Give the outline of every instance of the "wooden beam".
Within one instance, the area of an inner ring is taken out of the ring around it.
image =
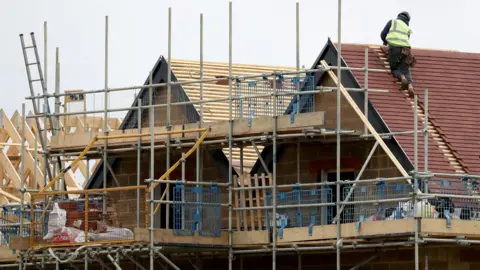
[[[232,244],[237,247],[241,246],[256,245],[265,245],[269,244],[269,232],[265,230],[260,230],[256,231],[239,231],[233,232],[232,239]]]
[[[82,189],[76,180],[73,173],[69,170],[65,175],[65,180],[68,190],[78,190]],[[30,128],[27,126],[25,133],[25,137],[29,145],[34,145],[34,135]],[[45,160],[42,156],[39,160],[44,162],[37,163],[37,177],[40,179],[43,179],[43,172],[38,166],[42,166],[40,167],[43,168]],[[7,129],[8,134],[11,134],[12,139],[18,135],[18,140],[21,140],[17,132],[16,135],[12,130]],[[27,162],[30,162],[30,157],[32,161],[34,161],[33,157],[30,152],[26,156]],[[43,181],[37,181],[37,185],[41,188],[43,188]],[[34,162],[28,168],[32,170],[34,166]],[[20,114],[16,112],[17,117],[22,118]],[[19,132],[21,132],[22,128],[19,124]],[[38,149],[43,149],[40,145]],[[49,140],[46,138],[48,145]]]
[[[473,238],[480,238],[480,228],[478,225],[478,221],[474,220],[451,220],[451,226],[448,228],[446,225],[446,219],[421,219],[420,233],[432,237],[461,236]]]
[[[77,124],[76,128],[75,133],[83,133],[88,131],[87,128],[82,120],[79,116],[76,116]]]
[[[321,64],[322,66],[327,72],[336,85],[340,85],[340,89],[341,93],[360,118],[361,120],[366,126],[369,131],[374,137],[379,144],[391,160],[392,162],[404,177],[409,177],[409,175],[402,166],[385,143],[378,133],[374,128],[347,91],[341,83],[339,83],[338,79],[333,71],[329,67],[327,63],[322,59]],[[408,180],[409,184],[411,182]]]
[[[13,185],[16,189],[20,189],[21,187],[21,179],[15,168],[10,161],[4,151],[0,151],[0,163],[3,169],[8,175]]]
[[[35,135],[32,131],[32,128],[28,125],[28,121],[26,121],[25,126],[26,124],[25,137],[25,138],[31,148],[35,148]],[[45,160],[43,155],[38,155],[38,160],[37,164],[42,170],[43,171]],[[23,118],[22,117],[21,115],[17,110],[12,118],[12,122],[17,121],[18,121]],[[43,150],[41,141],[37,139],[37,148],[38,152]],[[22,125],[20,124],[17,130],[20,135],[22,131]]]
[[[21,137],[8,117],[6,117],[6,114],[3,114],[3,122],[4,128],[7,132],[14,143],[22,144],[23,143]],[[37,166],[36,168],[35,165],[34,159],[33,157],[29,151],[25,151],[24,153],[25,169],[29,169],[33,172],[36,169],[37,177],[43,178],[43,171]],[[20,150],[21,152],[21,146],[15,146],[19,152]],[[38,181],[41,186],[43,186],[43,182],[42,181]]]
[[[360,223],[360,227],[358,233],[355,228],[356,224],[354,223],[350,223],[342,224],[341,231],[342,238],[347,238],[364,237],[368,236],[373,237],[383,237],[395,234],[414,234],[414,226],[413,219],[400,219],[398,220],[370,221]],[[309,234],[309,227],[287,228],[283,229],[283,237],[277,239],[278,243],[300,242],[307,241],[312,241],[330,239],[336,239],[336,225],[332,224],[333,225],[313,226],[311,237]]]
[[[18,254],[14,253],[13,253],[12,249],[11,251],[7,245],[3,246],[0,246],[0,262],[13,262],[17,263],[17,258]]]
[[[154,243],[177,244],[207,245],[209,246],[213,245],[228,246],[228,232],[221,232],[221,235],[218,237],[214,237],[198,236],[196,233],[194,236],[190,236],[174,235],[173,230],[169,229],[154,229]],[[134,228],[135,242],[149,242],[149,232],[148,228]]]
[[[72,171],[74,171],[75,172],[78,168],[82,174],[86,179],[87,175],[86,161],[81,161],[74,165],[76,166],[72,167]]]
[[[21,199],[7,192],[2,189],[0,189],[0,194],[11,200],[18,202],[21,202]],[[30,199],[30,197],[29,193],[25,193],[25,202],[28,203]],[[28,194],[28,199],[27,197]]]
[[[317,127],[322,127],[325,123],[325,112],[314,112],[310,113],[303,113],[295,116],[295,121],[291,124],[289,115],[283,115],[278,117],[278,132],[295,131],[301,131],[308,128]],[[77,149],[82,150],[86,147],[95,136],[103,136],[103,132],[89,132],[82,134],[69,134],[62,136],[53,136],[50,149],[52,151]],[[271,119],[271,115],[252,119],[250,125],[248,119],[238,119],[234,120],[234,125],[233,136],[261,135],[272,130],[273,126]],[[201,125],[206,127],[210,126],[211,130],[206,138],[225,138],[228,133],[229,121],[216,121],[218,122],[205,123]],[[124,138],[120,139],[109,139],[109,146],[133,144],[137,142],[138,138]],[[185,130],[198,128],[198,123],[192,123],[183,125],[176,125],[172,127],[173,131]],[[171,135],[172,139],[184,139],[195,140],[197,136],[196,132],[188,134],[179,134]],[[111,131],[110,135],[138,134],[138,129],[123,130]],[[156,142],[164,142],[168,136],[155,136]],[[166,127],[155,127],[153,132],[161,132],[166,131]],[[104,143],[102,140],[95,143],[94,147],[102,147]],[[143,137],[142,141],[146,143],[150,141],[150,137]],[[141,133],[150,133],[148,128],[144,128]]]
[[[95,116],[77,116],[60,116],[60,120],[63,128],[77,128],[82,126],[82,125],[86,128],[99,129],[103,128],[104,121],[103,117]],[[114,130],[118,130],[120,126],[121,122],[119,118],[109,117],[107,124],[110,128]],[[47,128],[51,131],[51,127],[48,121],[47,123]]]
[[[67,186],[67,190],[80,190],[84,189],[82,187],[77,181],[72,171],[68,170],[66,174],[65,172],[65,181]]]
[[[15,156],[20,156],[20,151],[15,147],[9,147],[7,154],[8,157]],[[18,112],[15,112],[11,118],[11,122],[14,123],[18,123]],[[5,141],[4,141],[6,144],[11,137],[7,130],[3,127],[3,129],[5,133]],[[18,168],[19,161],[17,161],[11,160],[14,167],[17,168]],[[8,118],[8,115],[7,117],[4,111],[2,114],[3,115]]]

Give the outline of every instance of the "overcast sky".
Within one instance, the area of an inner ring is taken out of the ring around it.
[[[23,99],[29,92],[24,63],[18,34],[23,33],[30,44],[29,32],[35,32],[43,63],[43,22],[48,20],[48,88],[51,93],[54,89],[54,76],[55,48],[60,46],[61,70],[61,89],[96,89],[104,87],[104,31],[105,15],[109,16],[110,23],[109,70],[109,87],[116,87],[142,84],[159,56],[167,54],[168,7],[172,7],[172,58],[199,60],[199,14],[204,13],[204,61],[228,61],[228,0],[179,0],[133,1],[119,0],[99,1],[91,0],[75,1],[53,0],[49,1],[27,0],[10,1],[2,0],[0,4],[0,72],[2,95],[0,106],[10,114],[16,109],[20,110],[22,101],[31,104]],[[387,21],[403,10],[409,11],[412,17],[411,26],[413,33],[410,41],[414,47],[480,52],[480,31],[478,19],[479,1],[471,0],[343,0],[342,19],[342,42],[381,44],[379,34]],[[239,63],[295,66],[295,0],[233,0],[233,62]],[[310,67],[329,37],[337,41],[337,0],[300,0],[300,14],[301,64]],[[134,93],[126,93],[122,96],[116,96],[111,106],[130,106]],[[101,109],[102,95],[97,95],[93,105],[93,97],[89,97],[90,109]]]

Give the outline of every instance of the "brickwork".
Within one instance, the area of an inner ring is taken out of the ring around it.
[[[120,204],[116,207],[119,219],[122,227],[132,228],[136,226],[136,220],[135,218],[136,210],[131,208],[136,206],[136,191],[130,191],[128,192],[116,192],[111,194],[112,199]],[[115,177],[120,186],[132,186],[137,185],[137,156],[132,154],[126,155],[118,159],[113,167]],[[204,181],[213,181],[220,182],[225,181],[222,177],[219,170],[215,166],[211,156],[207,151],[202,151],[203,155],[203,177]],[[166,170],[166,159],[165,150],[157,150],[155,154],[155,178],[159,178]],[[140,168],[141,168],[140,181],[141,186],[145,184],[144,180],[149,177],[150,167],[150,153],[147,151],[142,154]],[[192,154],[187,160],[185,164],[185,176],[187,181],[196,181],[196,155]],[[181,158],[181,152],[174,150],[171,155],[170,164],[172,165]],[[170,180],[181,179],[181,165],[170,175]],[[145,211],[144,206],[140,208],[140,222],[141,228],[145,223]],[[109,172],[107,182],[109,187],[116,187],[117,183]],[[160,196],[160,187],[157,187],[156,198]],[[145,201],[145,196],[142,191],[140,200]]]
[[[319,174],[322,169],[326,172],[335,172],[336,168],[336,143],[307,142],[300,143],[300,181],[306,183],[319,181]],[[360,169],[367,157],[373,145],[373,141],[358,141],[354,142],[345,142],[341,144],[341,159],[342,169],[347,171],[351,170],[358,173]],[[297,144],[287,144],[285,147],[282,157],[279,158],[277,165],[277,184],[289,184],[297,182]],[[400,174],[383,150],[378,146],[361,179],[365,179],[381,177],[387,177],[400,176]]]
[[[480,269],[480,258],[476,255],[480,250],[479,248],[452,246],[450,247],[440,247],[424,249],[420,248],[420,269],[425,269],[425,251],[428,255],[428,270],[473,270]],[[385,251],[380,255],[369,263],[359,268],[359,270],[414,270],[414,251],[411,247],[410,249],[402,249]],[[333,253],[321,253],[319,254],[302,254],[302,270],[312,270],[316,269],[329,270],[336,270],[336,255]],[[375,254],[381,251],[381,248],[376,251],[366,251],[362,250],[350,251],[343,251],[341,256],[342,270],[347,270],[351,268]],[[243,269],[253,270],[270,269],[272,261],[271,256],[267,255],[256,257],[243,257]],[[282,254],[277,253],[277,270],[298,270],[298,256]],[[228,260],[221,258],[212,258],[204,257],[203,269],[225,269],[228,264]],[[241,262],[241,256],[236,256],[233,269],[240,269]],[[177,265],[183,269],[180,265],[188,267],[187,262],[176,261]]]
[[[318,111],[322,111],[326,112],[326,117],[325,128],[336,128],[337,102],[337,97],[336,92],[331,92],[329,93],[322,93],[316,94],[315,99],[315,109]],[[347,130],[363,130],[364,128],[363,122],[361,121],[359,117],[343,96],[342,95],[341,102],[341,125],[342,129]],[[335,86],[329,77],[324,79],[321,85],[326,86]]]
[[[187,116],[193,117],[193,115],[186,115],[189,113],[187,112],[196,113],[195,111],[191,110],[187,110],[187,105],[178,105],[174,106],[171,106],[171,125],[176,125],[190,123],[188,120],[190,118]],[[154,126],[165,126],[167,122],[167,106],[154,108]],[[154,104],[167,104],[167,91],[166,87],[159,87],[154,90]],[[187,101],[185,100],[175,100],[174,93],[181,96],[179,99],[183,99],[182,98],[180,86],[172,86],[171,89],[172,94],[170,99],[171,103],[178,102]],[[142,114],[142,127],[149,127],[149,110],[145,109]],[[143,105],[149,104],[149,99],[148,94],[141,100]]]

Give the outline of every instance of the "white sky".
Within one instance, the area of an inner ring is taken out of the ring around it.
[[[61,69],[61,89],[97,89],[104,87],[104,27],[105,15],[109,16],[110,23],[109,70],[109,87],[116,87],[142,84],[161,53],[167,56],[167,23],[168,7],[172,7],[172,58],[199,60],[199,14],[204,13],[204,61],[228,61],[228,0],[193,0],[131,1],[121,0],[97,1],[93,0],[75,1],[53,0],[49,1],[27,0],[8,1],[2,0],[0,4],[0,76],[2,83],[0,106],[10,114],[16,109],[20,110],[22,101],[30,108],[31,103],[23,98],[30,94],[18,35],[24,32],[27,44],[30,40],[29,32],[35,31],[43,63],[43,22],[48,21],[49,38],[48,42],[48,88],[51,93],[54,89],[54,77],[55,47],[60,47]],[[471,0],[361,0],[343,0],[342,21],[342,42],[380,44],[380,32],[387,21],[403,10],[409,11],[412,17],[411,24],[413,31],[411,42],[414,47],[456,50],[480,53],[480,31],[478,20],[479,1]],[[233,0],[233,62],[240,63],[295,66],[295,0]],[[337,41],[337,0],[300,0],[300,12],[301,64],[310,67],[329,37]],[[117,94],[112,100],[111,107],[130,106],[134,93],[126,93],[121,96]],[[103,95],[97,95],[93,106],[93,97],[89,97],[90,109],[101,109]]]

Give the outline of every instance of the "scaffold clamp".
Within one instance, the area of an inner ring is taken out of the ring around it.
[[[361,221],[362,223],[365,219],[364,215],[361,215],[358,222],[356,222],[355,227],[356,232],[359,232]]]
[[[449,228],[451,227],[451,218],[449,210],[444,210],[444,213],[446,221],[446,227]]]
[[[297,104],[295,101],[292,106],[292,110],[290,114],[290,122],[292,125],[295,121],[295,116],[297,109]]]
[[[312,236],[313,232],[313,227],[315,223],[315,218],[313,215],[311,218],[311,221],[308,228],[308,235],[311,236]]]
[[[252,108],[249,112],[248,119],[248,127],[251,127],[252,123],[252,120],[254,115],[254,111]]]

